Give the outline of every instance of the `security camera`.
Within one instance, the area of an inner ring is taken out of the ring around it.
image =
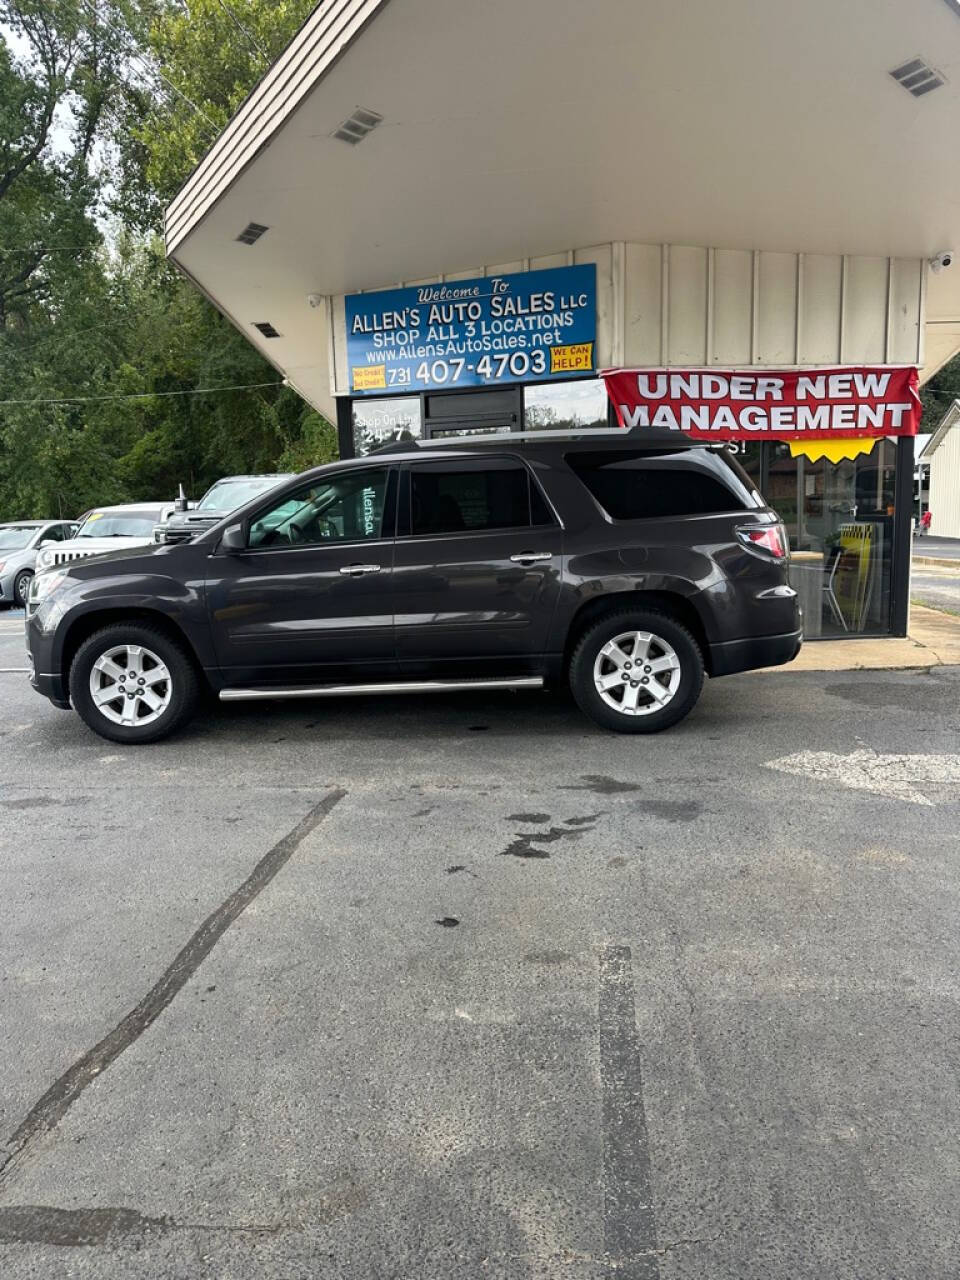
[[[323,305],[324,299],[323,295],[315,293],[307,294],[307,302],[312,309],[318,309]]]
[[[929,264],[931,269],[934,273],[938,273],[942,270],[951,266],[954,259],[954,251],[946,250],[939,253],[931,259]]]

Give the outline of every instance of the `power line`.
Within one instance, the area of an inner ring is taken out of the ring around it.
[[[223,392],[241,391],[285,385],[283,381],[273,381],[254,384],[239,384],[225,387],[201,388],[177,391],[101,395],[95,396],[73,396],[54,398],[30,399],[10,399],[0,400],[0,406],[17,405],[54,405],[110,401],[150,399],[162,397],[213,394]]]
[[[102,242],[97,244],[57,246],[40,245],[5,247],[0,247],[0,253],[6,254],[21,253],[27,254],[38,253],[71,252],[71,253],[92,252],[105,248]]]
[[[265,50],[256,39],[251,32],[240,20],[230,6],[225,3],[225,0],[218,0],[219,5],[245,37],[252,46],[265,60],[268,56]]]
[[[162,72],[159,63],[153,67],[136,48],[131,48],[129,42],[132,37],[128,28],[120,28],[106,20],[89,0],[80,0],[95,23],[99,23],[124,38],[127,43],[123,51],[127,57],[137,62],[151,76],[157,76],[174,93],[190,106],[193,111],[215,130],[219,133],[220,127],[172,81]]]
[[[50,326],[44,333],[37,333],[32,328],[27,330],[31,335],[28,341],[20,340],[15,330],[0,331],[0,336],[5,337],[8,341],[0,347],[0,350],[6,349],[17,354],[30,349],[40,344],[79,337],[114,325],[125,327],[133,323],[132,318],[115,315],[109,319],[97,324],[80,329],[67,329],[57,325]]]

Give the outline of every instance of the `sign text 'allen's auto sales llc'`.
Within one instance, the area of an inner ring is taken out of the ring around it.
[[[350,385],[354,394],[383,394],[576,377],[595,372],[596,270],[594,263],[552,269],[492,276],[346,296],[345,307]]]

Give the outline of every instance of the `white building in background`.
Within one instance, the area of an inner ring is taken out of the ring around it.
[[[920,462],[929,464],[929,492],[928,507],[931,513],[930,535],[960,539],[960,398],[952,402],[939,426],[920,454]]]

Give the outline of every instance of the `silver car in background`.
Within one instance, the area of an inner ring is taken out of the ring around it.
[[[72,537],[77,527],[76,523],[63,521],[38,521],[24,520],[0,524],[0,605],[15,605],[21,608],[25,605],[40,549],[47,546],[55,546]]]

